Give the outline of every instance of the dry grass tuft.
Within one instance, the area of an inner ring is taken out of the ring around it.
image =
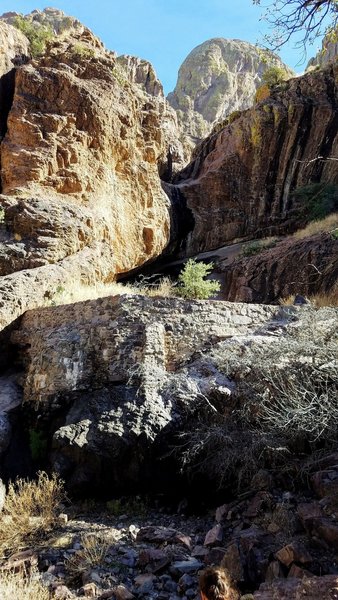
[[[93,285],[77,285],[73,287],[68,286],[67,289],[60,286],[56,289],[53,297],[50,303],[54,306],[69,304],[82,301],[95,299],[102,297],[120,295],[126,294],[147,296],[152,297],[156,296],[171,297],[175,295],[175,286],[169,277],[163,277],[158,284],[147,283],[146,279],[138,284],[131,285],[114,282],[108,283],[99,282]]]
[[[175,285],[170,278],[166,276],[162,278],[158,284],[148,288],[142,288],[145,290],[145,294],[150,297],[160,296],[165,297],[173,297],[177,295]]]
[[[337,286],[328,292],[319,292],[315,294],[308,296],[309,301],[313,306],[317,308],[330,307],[338,307],[338,286]],[[295,298],[295,294],[290,294],[290,295],[279,299],[279,304],[283,306],[293,306]]]
[[[38,580],[38,571],[32,572],[28,575],[22,572],[16,573],[12,571],[0,571],[0,596],[1,600],[49,600],[50,596],[48,589]]]
[[[23,544],[44,537],[45,533],[53,528],[57,523],[57,511],[60,504],[65,498],[63,483],[54,473],[51,478],[44,472],[39,472],[37,480],[29,481],[22,479],[17,479],[15,483],[10,483],[3,510],[0,519],[0,551],[17,549]]]
[[[305,228],[297,231],[291,236],[295,239],[302,239],[306,237],[314,235],[325,232],[332,232],[338,228],[338,213],[332,213],[322,219],[310,222]]]
[[[82,549],[79,550],[68,559],[66,564],[68,572],[73,576],[77,576],[86,571],[104,564],[110,545],[108,541],[101,537],[93,534],[89,534],[81,538]]]
[[[296,295],[295,294],[291,294],[287,296],[279,299],[278,302],[280,305],[285,306],[292,306],[294,303]]]
[[[310,301],[316,308],[329,307],[338,307],[338,286],[329,292],[324,293],[318,293],[309,297]]]

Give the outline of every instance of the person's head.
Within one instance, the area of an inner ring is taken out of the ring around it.
[[[202,571],[199,577],[199,585],[201,596],[201,600],[238,600],[239,596],[228,572],[223,567],[210,567]]]

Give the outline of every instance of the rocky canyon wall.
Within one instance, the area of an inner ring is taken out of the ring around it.
[[[338,154],[338,107],[337,88],[338,64],[333,64],[325,69],[298,77],[273,88],[268,97],[250,109],[239,114],[210,136],[196,149],[194,159],[176,178],[176,184],[167,190],[174,198],[178,195],[190,210],[193,224],[180,247],[189,255],[219,247],[240,238],[252,238],[286,232],[307,220],[306,205],[302,206],[293,196],[293,190],[317,182],[338,184],[337,162],[333,159]]]

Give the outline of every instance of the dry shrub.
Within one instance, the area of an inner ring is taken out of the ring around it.
[[[296,295],[295,294],[291,294],[287,296],[279,299],[278,301],[280,305],[285,306],[292,306],[294,303]]]
[[[199,413],[182,437],[180,451],[183,468],[192,473],[205,473],[220,485],[235,481],[242,490],[260,468],[276,469],[283,473],[292,467],[292,461],[307,452],[314,451],[319,447],[334,448],[338,439],[338,352],[337,311],[332,308],[324,308],[320,311],[304,308],[297,317],[292,311],[284,335],[274,340],[233,341],[230,346],[225,342],[218,345],[207,358],[217,369],[225,374],[237,387],[230,400],[221,406],[208,411],[208,404],[204,404],[204,413]]]
[[[20,478],[14,483],[10,483],[0,521],[0,550],[16,549],[27,542],[36,541],[57,524],[57,511],[60,504],[65,498],[63,483],[55,473],[50,477],[44,472],[39,472],[37,480],[28,481]]]
[[[258,88],[255,95],[255,102],[258,103],[266,99],[270,96],[270,90],[269,86],[265,83]]]
[[[89,534],[81,538],[82,549],[75,552],[67,561],[66,566],[69,573],[75,577],[88,570],[103,565],[110,545],[108,541],[101,537],[93,534]]]
[[[0,596],[1,600],[49,600],[50,596],[48,589],[40,582],[38,571],[32,571],[29,575],[23,572],[16,573],[12,571],[0,571]]]
[[[330,307],[338,307],[338,286],[335,286],[333,289],[327,292],[319,292],[315,294],[309,295],[308,299],[313,306],[317,308]],[[283,306],[290,306],[294,305],[296,294],[290,294],[290,295],[279,299],[279,304]]]
[[[166,276],[162,278],[158,284],[148,288],[144,288],[147,296],[152,297],[158,296],[167,297],[173,297],[177,293],[175,285],[170,278]]]
[[[93,285],[89,285],[79,284],[65,288],[60,286],[56,289],[52,299],[50,302],[53,306],[69,304],[82,301],[95,299],[102,297],[121,295],[125,294],[136,295],[140,295],[152,297],[156,296],[171,297],[175,295],[175,285],[169,277],[163,277],[157,284],[148,282],[147,278],[142,278],[139,282],[132,285],[115,282],[108,283],[98,282]]]
[[[292,237],[295,239],[302,239],[314,235],[321,233],[334,231],[338,226],[338,212],[332,213],[320,220],[316,220],[311,222],[304,228],[295,232]]]
[[[324,292],[315,294],[310,296],[310,300],[313,305],[317,308],[328,307],[338,307],[338,286],[328,292]]]

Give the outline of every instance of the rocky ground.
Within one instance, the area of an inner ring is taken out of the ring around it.
[[[313,490],[302,493],[279,488],[268,472],[261,471],[252,482],[252,488],[234,501],[229,502],[202,516],[183,514],[190,509],[186,501],[182,501],[178,508],[181,514],[165,512],[164,508],[151,506],[138,498],[125,503],[115,500],[100,505],[90,501],[81,505],[64,507],[59,517],[60,527],[38,547],[21,551],[2,563],[2,568],[29,569],[37,567],[43,582],[53,593],[55,598],[64,599],[79,597],[125,600],[144,598],[148,600],[193,600],[198,597],[198,573],[206,565],[223,564],[237,581],[243,599],[272,600],[273,598],[295,600],[304,596],[314,600],[320,597],[324,599],[336,598],[338,590],[338,567],[333,555],[338,549],[337,499],[338,477],[338,453],[317,460],[308,474]]]

